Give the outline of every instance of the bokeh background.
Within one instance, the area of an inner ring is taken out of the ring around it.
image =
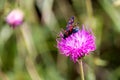
[[[59,53],[56,47],[56,39],[58,34],[61,30],[65,28],[68,20],[71,16],[75,16],[75,22],[79,22],[80,27],[84,24],[92,29],[96,37],[96,44],[97,48],[96,51],[92,52],[91,55],[84,57],[83,62],[85,76],[85,80],[120,80],[120,0],[0,0],[0,80],[80,80],[78,64],[70,60],[71,59],[60,54]],[[9,26],[5,21],[7,14],[12,10],[18,8],[19,8],[24,12],[25,16],[24,22],[21,26],[17,27],[14,29]]]

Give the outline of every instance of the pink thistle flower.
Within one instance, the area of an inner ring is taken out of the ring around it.
[[[21,25],[23,22],[24,15],[22,11],[19,9],[15,9],[13,10],[8,14],[6,18],[6,22],[12,27],[15,28],[17,26]]]
[[[60,38],[57,39],[57,47],[61,53],[62,54],[66,55],[64,56],[68,56],[75,62],[80,58],[81,58],[89,54],[90,54],[90,52],[95,50],[96,48],[95,41],[95,37],[90,29],[87,29],[83,26],[81,30],[80,29],[75,33],[73,33],[66,38],[64,38],[64,34],[60,32]]]

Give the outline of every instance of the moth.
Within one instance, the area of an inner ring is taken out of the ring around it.
[[[74,16],[72,16],[69,20],[67,24],[66,28],[63,32],[63,37],[64,39],[71,35],[73,33],[75,33],[79,31],[78,23],[74,24]]]

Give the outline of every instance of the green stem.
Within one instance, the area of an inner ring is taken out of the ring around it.
[[[82,63],[82,59],[81,59],[79,60],[78,60],[80,71],[81,80],[85,80],[84,77],[83,67]]]

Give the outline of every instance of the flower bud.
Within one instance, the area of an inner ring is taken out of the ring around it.
[[[8,14],[6,18],[6,22],[12,27],[14,28],[22,24],[23,23],[24,13],[19,9],[15,9],[13,10]]]

